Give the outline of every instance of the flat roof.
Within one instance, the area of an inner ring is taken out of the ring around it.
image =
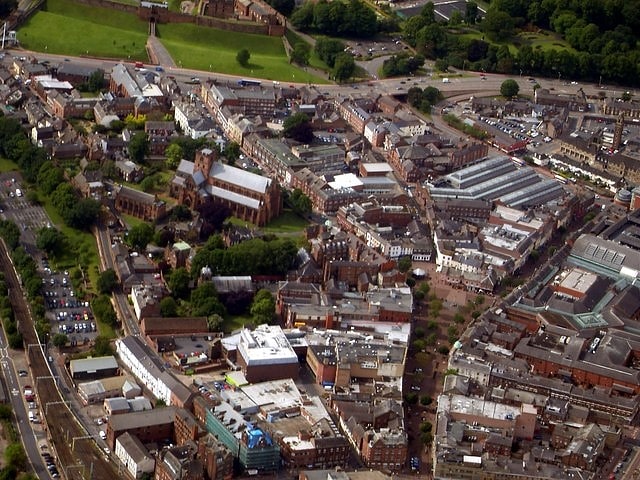
[[[176,408],[169,406],[146,411],[113,415],[109,418],[109,425],[114,432],[130,430],[136,428],[149,427],[157,425],[173,423],[175,418]]]
[[[72,360],[70,362],[70,370],[72,374],[81,372],[92,373],[102,370],[116,369],[119,367],[115,358],[112,354],[111,356],[93,357],[84,359]]]
[[[478,398],[453,394],[455,395],[441,395],[438,399],[438,411],[472,415],[489,419],[513,421],[520,415],[521,410],[519,406],[515,406],[499,403]]]
[[[301,394],[294,382],[290,379],[277,380],[242,386],[242,390],[252,402],[258,406],[271,405],[277,405],[278,407],[285,408],[295,405],[301,405]]]
[[[393,168],[389,164],[385,162],[378,163],[362,163],[361,166],[364,170],[368,172],[385,173],[392,172]]]
[[[560,286],[584,294],[595,282],[598,278],[596,274],[577,268],[575,268],[570,271],[559,285]]]
[[[299,362],[297,356],[290,344],[281,327],[262,324],[252,331],[246,328],[241,331],[240,342],[238,346],[238,350],[245,360],[248,366],[257,365],[284,364],[295,363]]]

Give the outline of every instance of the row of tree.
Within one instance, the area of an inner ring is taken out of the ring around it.
[[[346,51],[346,45],[339,40],[330,38],[322,38],[316,40],[315,50],[319,57],[326,65],[332,69],[333,78],[338,82],[342,82],[352,77],[355,71],[355,61],[352,54]]]
[[[608,0],[596,6],[589,1],[589,8],[572,1],[569,8],[556,0],[544,0],[531,2],[522,0],[494,0],[479,27],[485,36],[480,39],[459,34],[459,20],[452,17],[448,24],[437,22],[432,3],[428,2],[419,14],[408,19],[403,26],[404,39],[427,58],[440,60],[436,67],[444,71],[449,65],[461,69],[510,74],[540,74],[546,76],[564,78],[578,78],[595,81],[600,79],[628,84],[635,84],[640,73],[640,47],[638,35],[631,25],[636,21],[625,18],[625,22],[612,26],[610,10],[615,2]],[[564,37],[574,49],[554,48],[535,49],[525,43],[521,45],[495,44],[510,40],[520,27],[527,28],[532,25],[536,28],[551,28]],[[474,4],[470,2],[466,4],[467,14],[463,19],[469,24],[475,23]],[[626,10],[638,8],[640,0],[625,3]],[[624,8],[620,3],[619,10]]]
[[[408,90],[407,95],[407,102],[412,106],[426,113],[430,113],[432,106],[442,99],[442,94],[438,89],[432,86],[429,86],[423,89],[419,87],[413,87]]]
[[[379,29],[378,21],[375,12],[360,0],[350,0],[346,2],[339,0],[332,1],[322,0],[315,2],[308,0],[291,14],[291,23],[299,30],[333,36],[342,36],[360,38],[369,38],[378,33]]]
[[[401,54],[392,56],[385,60],[384,60],[382,68],[382,76],[385,77],[402,76],[412,74],[424,65],[426,59],[421,55],[410,55],[402,52]]]
[[[268,237],[249,240],[227,248],[219,235],[212,235],[198,251],[193,258],[191,270],[191,276],[196,279],[200,274],[203,267],[209,267],[215,275],[283,275],[293,266],[297,251],[296,244],[290,238],[274,238]]]

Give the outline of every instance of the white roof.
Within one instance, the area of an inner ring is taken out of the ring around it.
[[[230,166],[216,161],[212,166],[209,175],[210,177],[214,177],[226,182],[241,186],[248,189],[261,193],[265,193],[271,182],[271,179],[266,177],[249,172],[242,169]]]
[[[329,182],[329,186],[334,189],[339,190],[345,188],[353,188],[362,186],[363,184],[362,180],[352,173],[347,173],[349,174],[344,174],[335,176],[333,182]]]
[[[298,362],[297,356],[280,326],[272,326],[261,324],[255,330],[243,329],[238,347],[238,351],[243,357],[248,366],[261,365],[286,364]]]
[[[35,79],[42,87],[44,89],[56,89],[71,90],[73,89],[73,85],[67,81],[61,81],[52,77],[51,75],[43,75],[41,76],[36,76]]]
[[[393,169],[388,163],[384,162],[377,163],[361,163],[362,168],[368,172],[374,172],[378,173],[387,172],[391,172]]]

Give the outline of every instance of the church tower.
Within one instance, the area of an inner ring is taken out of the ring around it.
[[[622,142],[622,138],[624,127],[624,114],[621,113],[616,120],[616,124],[614,128],[614,132],[612,150],[619,150],[620,146]]]
[[[196,153],[195,160],[194,171],[201,171],[206,179],[209,175],[209,173],[213,164],[216,160],[217,155],[215,151],[208,148],[204,148]]]

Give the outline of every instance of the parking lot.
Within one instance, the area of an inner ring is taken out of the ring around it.
[[[46,315],[52,325],[51,334],[62,333],[67,335],[72,346],[86,344],[92,341],[97,335],[97,326],[88,302],[83,298],[78,298],[72,284],[68,271],[59,272],[54,270],[47,259],[36,249],[36,236],[39,229],[52,226],[44,208],[27,200],[27,194],[23,187],[20,176],[15,172],[0,173],[0,217],[15,222],[21,230],[21,240],[27,251],[36,259],[42,279],[42,292],[47,310]]]
[[[60,272],[52,271],[47,260],[42,258],[41,265],[43,276],[43,294],[47,308],[47,316],[52,324],[51,333],[61,333],[68,336],[72,346],[87,344],[97,336],[97,328],[93,314],[89,307],[89,302],[83,299],[78,299],[71,283],[68,271]]]

